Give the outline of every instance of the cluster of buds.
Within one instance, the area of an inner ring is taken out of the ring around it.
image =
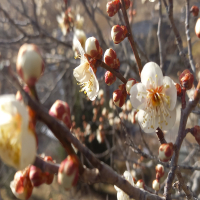
[[[118,44],[122,41],[127,37],[127,33],[128,33],[126,26],[121,25],[120,27],[120,25],[116,25],[112,27],[111,31],[111,35],[112,39],[115,44]]]
[[[160,178],[164,176],[164,169],[163,165],[159,164],[155,167],[156,173],[156,178],[152,183],[152,187],[155,191],[159,191],[160,187],[160,183],[159,182]]]
[[[138,82],[133,78],[129,78],[126,84],[126,90],[128,95],[130,95],[130,91],[133,85],[134,85]]]
[[[127,95],[126,91],[125,84],[120,84],[122,85],[119,85],[118,89],[113,92],[113,101],[116,106],[121,107],[124,105]]]
[[[192,134],[195,138],[195,139],[200,146],[200,126],[197,126],[197,125],[193,127],[191,132]]]
[[[198,16],[199,12],[199,10],[198,6],[192,6],[190,10],[190,12],[194,15],[192,16],[196,16],[194,17]]]
[[[195,32],[198,38],[200,38],[200,18],[198,18],[198,19],[195,26]]]
[[[44,66],[45,68],[44,62],[39,49],[36,45],[32,44],[25,44],[20,47],[18,54],[16,66],[17,72],[22,79],[26,84],[33,87],[43,73],[44,71]]]
[[[74,156],[70,155],[65,159],[65,160],[61,162],[58,174],[58,183],[63,186],[66,190],[68,190],[75,186],[77,184],[79,176],[79,166],[78,162]]]
[[[57,119],[61,121],[70,129],[71,127],[71,118],[70,109],[67,103],[63,101],[59,100],[57,100],[52,106],[49,111],[49,114]]]
[[[187,90],[190,90],[192,88],[194,80],[194,77],[192,73],[187,69],[185,70],[180,74],[179,79],[181,86]]]
[[[171,143],[166,143],[162,144],[159,148],[159,153],[158,157],[160,161],[164,162],[168,162],[171,158],[173,154],[174,150],[173,144]]]
[[[106,8],[107,6],[107,13],[109,17],[111,17],[115,15],[119,10],[121,7],[121,5],[120,0],[115,0],[108,2]],[[124,0],[125,4],[125,7],[127,10],[130,6],[130,0]]]

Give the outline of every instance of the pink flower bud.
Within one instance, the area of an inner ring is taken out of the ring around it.
[[[119,10],[120,8],[120,4],[119,0],[116,0],[108,2],[106,8],[107,6],[107,12],[109,17],[111,17],[115,15]]]
[[[137,181],[136,185],[139,189],[140,188],[144,189],[144,181],[141,179]]]
[[[125,84],[120,85],[118,88],[120,89],[115,90],[113,93],[113,101],[116,106],[121,107],[124,105],[127,95],[125,88]]]
[[[56,100],[56,101],[52,106],[49,111],[49,114],[54,117],[61,121],[70,129],[71,127],[71,118],[70,109],[67,103],[63,101],[59,100]]]
[[[109,66],[114,69],[118,70],[120,66],[120,63],[118,58],[117,57],[116,53],[113,49],[109,48],[111,49],[107,49],[104,55],[104,62]]]
[[[187,69],[185,70],[180,74],[179,79],[180,82],[183,87],[185,87],[186,90],[190,90],[192,88],[194,80],[194,77],[192,73]]]
[[[160,187],[160,184],[158,179],[155,179],[152,184],[152,188],[157,191],[159,191]]]
[[[111,35],[112,39],[115,44],[119,44],[120,42],[124,40],[127,35],[127,31],[128,33],[126,26],[122,26],[116,25],[112,27],[111,31]]]
[[[46,182],[46,178],[41,169],[37,168],[37,167],[32,165],[30,168],[30,170],[29,177],[31,182],[33,186],[33,187],[37,187],[41,185]]]
[[[101,59],[102,55],[102,53],[103,53],[98,41],[95,37],[89,37],[86,41],[85,46],[85,50],[86,54],[90,56],[92,58]]]
[[[42,74],[44,70],[44,62],[39,49],[36,45],[32,44],[25,44],[20,47],[17,59],[16,68],[18,73],[23,80],[27,85],[33,86],[38,80]]]
[[[126,88],[127,94],[129,94],[130,96],[130,91],[131,87],[137,83],[137,81],[133,78],[129,78],[126,84]]]
[[[14,195],[19,199],[25,200],[29,199],[32,193],[33,187],[29,178],[29,168],[27,168],[23,171],[20,171],[16,172],[15,177],[14,175],[14,180],[10,183],[10,187]]]
[[[54,174],[50,174],[49,172],[44,172],[44,174],[46,177],[46,184],[50,185],[53,181],[54,177]],[[45,156],[44,159],[44,161],[49,162],[55,163],[54,162],[51,156]]]
[[[164,143],[166,144],[162,144],[159,148],[159,153],[158,157],[160,160],[160,161],[164,162],[168,162],[171,158],[173,154],[173,144],[171,143]]]
[[[109,71],[108,70],[105,74],[105,83],[110,86],[111,85],[116,81],[116,76],[114,75]]]
[[[198,18],[198,19],[195,26],[195,32],[198,38],[200,38],[200,18]]]
[[[181,96],[182,94],[182,90],[180,84],[176,83],[175,82],[175,86],[177,90],[177,96]]]
[[[67,190],[71,189],[71,187],[73,187],[77,184],[79,176],[79,166],[77,161],[76,160],[76,159],[69,155],[63,162],[61,162],[58,175],[58,183],[61,185]]]
[[[192,6],[190,10],[190,12],[194,15],[192,16],[196,16],[194,17],[198,16],[199,12],[199,8],[196,6]]]
[[[163,165],[159,164],[158,163],[155,169],[156,171],[156,179],[158,179],[159,180],[162,176],[163,178],[164,173],[164,169]]]

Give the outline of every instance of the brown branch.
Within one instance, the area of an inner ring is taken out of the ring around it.
[[[171,195],[172,183],[174,179],[177,167],[178,160],[179,156],[180,149],[183,141],[185,137],[189,130],[185,129],[188,117],[191,112],[196,106],[198,103],[200,99],[200,81],[195,91],[195,95],[194,100],[188,102],[188,103],[185,109],[181,109],[181,115],[180,124],[177,137],[174,146],[175,148],[173,156],[171,162],[171,167],[170,171],[168,175],[167,182],[165,188],[165,192],[166,200],[167,200],[171,199]]]
[[[156,130],[156,132],[158,139],[161,144],[167,143],[167,141],[165,139],[163,131],[158,127]]]
[[[135,56],[136,61],[137,63],[139,74],[141,74],[142,68],[143,68],[141,62],[141,60],[138,54],[134,40],[131,29],[128,18],[125,6],[125,4],[124,0],[120,0],[121,4],[121,8],[123,13],[123,16],[125,21],[126,27],[128,31],[128,39],[130,43],[132,49]]]
[[[107,70],[114,74],[114,75],[124,83],[126,84],[127,80],[123,77],[123,75],[118,72],[110,67],[102,61],[100,60],[98,60],[97,62],[97,66],[98,65]]]
[[[163,69],[164,65],[162,47],[161,34],[162,18],[162,4],[161,2],[163,1],[159,0],[159,16],[158,27],[157,31],[158,43],[159,47],[160,63],[160,68]]]
[[[25,104],[26,104],[32,108],[36,113],[40,120],[45,123],[59,140],[64,146],[67,142],[68,142],[72,143],[89,161],[95,168],[98,168],[99,174],[99,178],[98,180],[103,183],[108,183],[114,185],[115,185],[121,189],[131,197],[129,198],[133,198],[137,200],[164,200],[164,198],[162,198],[156,195],[150,193],[146,191],[141,190],[138,188],[134,187],[127,181],[115,172],[107,165],[102,162],[99,161],[90,150],[81,143],[80,142],[77,138],[72,135],[67,127],[63,125],[57,120],[51,116],[47,112],[42,105],[30,98],[30,97],[23,89],[18,80],[12,72],[9,67],[3,67],[2,73],[9,79],[12,83],[20,92],[23,97]]]

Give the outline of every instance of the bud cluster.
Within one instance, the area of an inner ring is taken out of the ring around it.
[[[164,175],[164,169],[163,165],[159,164],[157,164],[156,168],[155,166],[156,174],[156,178],[152,183],[152,187],[155,191],[159,191],[160,187],[160,182],[159,184],[160,177],[161,179]]]

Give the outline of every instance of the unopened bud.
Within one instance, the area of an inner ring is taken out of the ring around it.
[[[25,44],[20,47],[18,55],[17,60],[16,66],[17,72],[23,80],[27,85],[31,86],[35,85],[35,84],[43,73],[44,71],[44,62],[39,49],[36,45],[32,44]]]
[[[30,177],[31,184],[32,182],[33,187],[37,187],[41,185],[46,182],[46,178],[45,176],[41,170],[42,169],[37,168],[37,167],[32,165],[30,168],[29,179]]]
[[[158,179],[155,179],[152,184],[152,188],[157,191],[159,191],[160,187],[160,183],[159,183]]]
[[[194,80],[194,77],[192,73],[187,69],[185,70],[180,74],[179,78],[180,84],[184,87],[185,87],[186,90],[190,90],[192,88]]]
[[[119,0],[115,0],[108,2],[106,6],[107,10],[107,13],[109,17],[111,17],[115,15],[119,10],[120,8],[120,4]]]
[[[54,174],[50,174],[49,172],[44,172],[44,173],[46,177],[46,184],[50,185],[53,181],[54,177]],[[54,162],[51,156],[45,156],[44,159],[44,161],[54,163]]]
[[[130,94],[130,89],[133,88],[131,87],[137,83],[137,81],[133,78],[129,78],[126,84],[126,88],[127,94],[131,95]]]
[[[61,162],[58,174],[58,183],[64,187],[67,190],[71,189],[71,187],[73,187],[77,184],[79,176],[79,166],[77,161],[74,157],[69,155],[65,160]]]
[[[200,126],[196,126],[198,125],[194,126],[195,127],[191,129],[193,130],[192,133],[195,138],[195,139],[200,146]]]
[[[99,100],[100,99],[104,97],[104,91],[101,89],[100,88],[98,95]]]
[[[175,82],[175,86],[177,90],[177,96],[181,96],[182,94],[182,90],[180,84],[176,83]]]
[[[159,153],[158,157],[160,161],[164,162],[168,162],[171,158],[173,154],[173,144],[171,143],[166,143],[162,144],[159,148]]]
[[[127,100],[126,105],[126,109],[129,111],[133,110],[132,109],[132,105],[130,100]]]
[[[111,85],[116,81],[116,76],[114,75],[109,71],[108,70],[105,74],[105,83],[110,86]]]
[[[200,18],[198,18],[198,19],[195,26],[195,32],[198,38],[200,38]]]
[[[130,6],[130,0],[124,0],[125,4],[126,11]]]
[[[120,63],[118,57],[117,59],[117,55],[116,53],[113,49],[109,48],[111,49],[107,49],[105,52],[104,57],[104,62],[109,66],[114,69],[118,70],[120,66]]]
[[[158,163],[155,169],[156,171],[156,179],[161,179],[159,178],[163,177],[164,173],[164,169],[163,165],[159,164]]]
[[[32,193],[33,187],[29,178],[29,168],[24,169],[26,170],[16,172],[16,174],[14,176],[14,180],[10,183],[10,187],[13,193],[18,199],[25,200],[29,199]]]
[[[71,127],[71,118],[70,109],[67,103],[63,101],[59,100],[56,100],[56,101],[52,106],[49,111],[49,114],[54,117],[61,121],[70,129]]]
[[[141,179],[137,181],[136,186],[139,188],[144,189],[144,181]]]
[[[94,37],[90,37],[86,40],[85,45],[85,50],[86,54],[90,56],[92,58],[94,58],[101,59],[102,55],[102,50],[97,39]]]
[[[127,35],[128,32],[126,26],[124,26],[116,25],[112,27],[111,31],[111,35],[112,39],[115,44],[119,44],[120,42],[124,40]]]
[[[192,16],[196,16],[194,17],[198,16],[199,12],[199,10],[198,6],[192,6],[190,10],[190,12],[194,15]]]
[[[119,86],[119,89],[115,90],[113,93],[113,101],[116,106],[121,107],[124,105],[127,95],[125,88],[125,85],[123,84]]]

